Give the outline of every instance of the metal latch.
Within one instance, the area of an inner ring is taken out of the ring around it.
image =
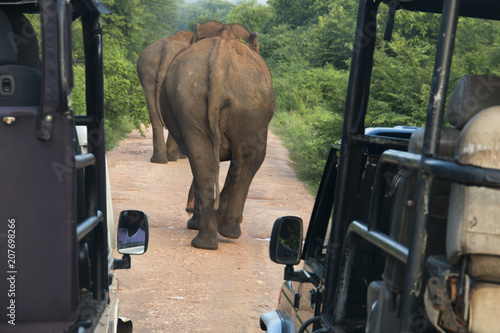
[[[15,117],[7,116],[3,118],[4,123],[7,123],[5,124],[9,125],[15,122],[16,118]]]
[[[15,89],[15,81],[13,76],[11,75],[0,75],[0,96],[7,97],[14,95]]]

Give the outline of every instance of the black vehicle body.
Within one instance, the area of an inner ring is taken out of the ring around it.
[[[123,259],[114,259],[112,253],[116,243],[116,231],[112,214],[105,153],[103,67],[101,14],[110,12],[97,0],[26,0],[0,1],[0,174],[2,178],[0,189],[0,250],[2,254],[0,288],[0,332],[115,332],[118,326],[117,282],[113,275],[113,269],[130,268],[130,255],[124,255]],[[73,87],[72,24],[74,19],[82,19],[86,76],[86,115],[75,116],[71,104],[71,92]],[[36,31],[26,14],[33,14],[33,20],[40,22],[40,32]],[[147,217],[141,214],[143,229],[147,230]],[[142,249],[147,248],[147,238]]]
[[[500,131],[494,119],[500,114],[500,79],[488,76],[466,76],[457,85],[447,104],[448,85],[458,19],[462,16],[496,20],[500,20],[500,1],[444,0],[383,1],[360,0],[344,119],[343,134],[340,146],[332,146],[315,202],[304,244],[290,242],[290,236],[282,231],[300,222],[298,218],[288,217],[276,220],[271,238],[270,253],[272,261],[286,265],[278,309],[261,315],[261,329],[271,332],[494,332],[500,327],[500,308],[496,300],[500,295],[500,242],[500,224],[494,216],[500,216],[500,172],[499,151]],[[383,131],[365,132],[364,120],[367,112],[376,39],[377,13],[381,7],[390,8],[385,36],[390,37],[394,16],[404,10],[441,13],[441,24],[432,79],[426,126],[405,137],[395,131],[380,135]],[[475,97],[475,106],[465,105],[470,97]],[[302,259],[304,263],[301,270],[292,269]],[[279,252],[283,243],[293,250]],[[445,109],[447,118],[452,127],[444,121]]]

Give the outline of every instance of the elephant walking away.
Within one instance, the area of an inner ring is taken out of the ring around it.
[[[176,142],[169,133],[166,144],[163,129],[165,126],[159,108],[159,91],[164,81],[168,69],[173,59],[177,53],[192,44],[202,39],[219,35],[222,32],[223,24],[215,21],[210,21],[201,25],[197,24],[194,33],[187,31],[179,31],[167,38],[157,40],[146,47],[141,53],[138,59],[137,66],[137,70],[138,76],[144,91],[149,115],[153,133],[153,155],[150,162],[157,163],[166,163],[169,161],[176,161],[179,157],[183,157]],[[259,46],[257,38],[250,39],[250,35],[246,29],[238,24],[230,24],[231,29],[236,37],[241,39],[248,43],[253,50],[259,51]]]
[[[225,237],[233,239],[239,238],[241,234],[240,226],[244,205],[252,179],[264,160],[266,151],[268,125],[274,113],[275,101],[270,73],[266,63],[255,50],[256,33],[249,34],[247,42],[241,41],[234,33],[234,26],[225,25],[219,36],[200,40],[178,54],[170,65],[164,84],[160,92],[160,103],[162,115],[168,129],[184,153],[188,156],[194,179],[194,191],[195,199],[193,216],[188,222],[188,228],[199,230],[198,234],[192,241],[192,246],[207,249],[218,249],[217,233]],[[220,194],[218,181],[220,161],[231,161],[223,188]]]
[[[144,91],[149,115],[153,133],[153,155],[150,162],[157,163],[166,163],[169,161],[175,161],[180,155],[178,146],[169,133],[166,144],[163,130],[165,126],[159,108],[159,90],[164,80],[169,66],[176,54],[181,50],[189,46],[194,35],[192,32],[184,31],[179,31],[167,38],[157,40],[146,47],[139,56],[137,64],[137,70],[138,76]]]

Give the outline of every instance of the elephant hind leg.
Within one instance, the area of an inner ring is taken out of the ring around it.
[[[191,184],[188,194],[188,198],[186,207],[186,211],[191,214],[194,213],[194,180]]]
[[[187,228],[191,230],[198,230],[197,236],[193,238],[191,244],[193,247],[205,249],[214,250],[218,249],[217,226],[215,213],[211,207],[209,211],[202,212],[201,215],[198,210],[195,206],[195,211],[192,217],[188,220],[187,224]]]
[[[153,154],[149,162],[156,163],[164,163],[162,164],[168,163],[167,154],[167,150],[166,145],[164,139],[164,127],[159,119],[155,120],[154,121],[151,115],[152,130],[153,132]]]
[[[220,235],[226,238],[233,239],[238,239],[241,235],[241,229],[240,225],[242,220],[242,217],[240,217],[240,222],[238,223],[221,223],[219,226],[218,231]]]
[[[217,224],[216,214],[213,209],[215,200],[214,195],[215,186],[214,182],[215,176],[214,172],[215,168],[215,164],[220,162],[214,160],[214,156],[211,152],[210,142],[207,140],[194,140],[187,145],[188,156],[196,156],[199,158],[190,159],[190,164],[194,179],[194,213],[193,217],[188,223],[188,228],[199,229],[198,235],[192,240],[191,244],[193,247],[207,249],[218,249]]]
[[[178,145],[172,136],[169,131],[166,144],[166,154],[168,161],[177,161],[177,159],[185,157],[185,155],[180,152],[180,149]]]
[[[241,235],[241,229],[240,225],[242,221],[242,212],[238,209],[235,210],[233,206],[234,206],[236,198],[230,196],[238,190],[234,188],[236,184],[229,174],[227,175],[225,184],[221,193],[221,200],[218,213],[219,217],[218,232],[221,236],[231,239],[238,239]]]
[[[219,211],[220,217],[220,221],[218,231],[221,236],[232,239],[240,238],[241,234],[241,225],[244,206],[252,179],[263,161],[263,156],[253,160],[241,159],[232,160],[221,195],[221,203]]]
[[[187,224],[187,228],[191,230],[200,230],[200,216],[199,209],[195,209],[194,187],[194,180],[191,184],[188,195],[188,199],[187,203],[186,210],[189,214],[193,214],[193,216],[188,220]]]
[[[167,154],[167,149],[165,141],[163,120],[162,120],[158,110],[156,109],[155,94],[155,90],[156,82],[148,82],[144,89],[148,111],[150,119],[152,129],[153,143],[153,154],[150,160],[153,163],[168,163]]]

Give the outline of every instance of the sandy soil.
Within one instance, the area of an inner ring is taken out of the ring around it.
[[[121,210],[130,209],[142,210],[148,215],[150,230],[149,248],[145,255],[132,257],[132,269],[114,271],[119,281],[120,315],[133,320],[135,332],[260,332],[259,319],[261,314],[276,308],[284,267],[270,261],[268,253],[269,238],[275,218],[285,215],[301,216],[306,226],[315,201],[302,183],[296,179],[286,152],[277,137],[270,133],[266,160],[253,181],[245,207],[241,239],[231,240],[220,237],[219,249],[215,251],[195,249],[189,244],[197,232],[185,228],[189,217],[185,211],[188,190],[192,179],[188,161],[182,160],[161,165],[148,162],[152,154],[151,131],[143,138],[136,130],[116,148],[107,154],[115,219]],[[223,163],[220,182],[222,186],[227,164]]]

